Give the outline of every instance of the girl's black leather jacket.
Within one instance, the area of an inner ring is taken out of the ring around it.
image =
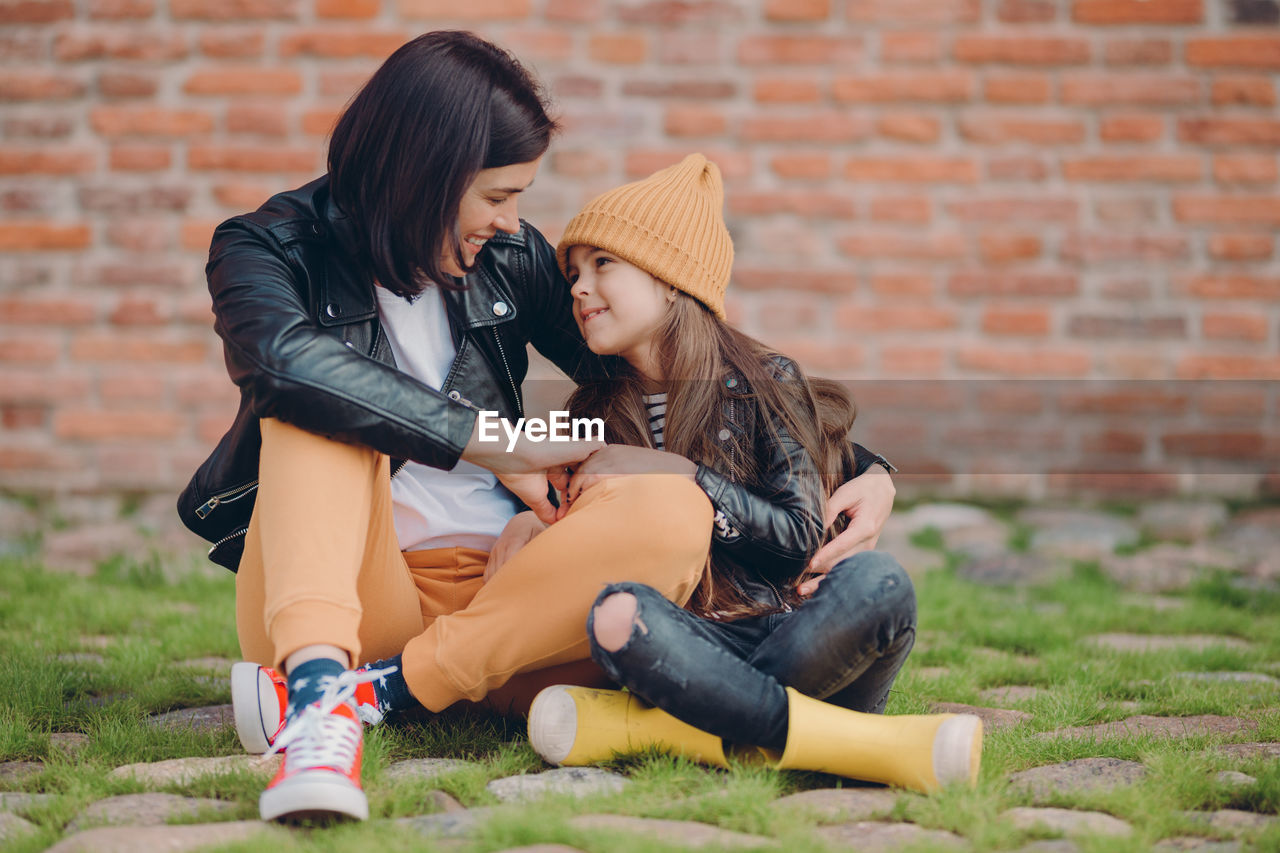
[[[491,237],[463,291],[444,291],[448,318],[457,354],[441,389],[436,391],[397,369],[379,322],[372,276],[354,259],[351,223],[331,201],[327,176],[273,197],[259,211],[227,220],[214,232],[206,273],[228,372],[242,393],[236,420],[178,498],[178,514],[189,528],[213,544],[209,559],[234,571],[238,566],[257,488],[260,418],[271,417],[341,441],[367,446],[391,456],[393,472],[404,459],[446,469],[453,468],[470,436],[479,410],[490,410],[512,420],[523,415],[521,384],[528,369],[528,342],[577,382],[600,376],[610,365],[587,350],[571,315],[572,296],[557,267],[553,249],[539,232],[523,222],[521,232]],[[716,472],[699,470],[698,479],[717,509],[738,534],[733,549],[745,553],[748,543],[760,548],[759,565],[811,549],[808,524],[796,525],[770,515],[789,512],[776,495],[763,500]],[[875,457],[859,449],[859,474]],[[773,448],[785,466],[787,448]],[[803,528],[803,543],[792,535]]]

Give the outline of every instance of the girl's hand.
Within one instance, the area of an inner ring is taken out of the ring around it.
[[[525,545],[549,526],[538,519],[537,515],[531,511],[525,511],[515,515],[507,524],[490,551],[483,579],[486,584],[500,568]]]
[[[896,493],[896,489],[888,472],[878,465],[872,465],[866,472],[839,487],[828,500],[824,522],[828,528],[842,512],[849,517],[849,524],[845,530],[815,553],[807,570],[820,575],[801,584],[797,591],[803,596],[811,595],[826,573],[840,561],[857,552],[875,549],[880,534],[890,514]]]
[[[688,477],[692,481],[698,468],[693,462],[679,455],[663,451],[626,445],[608,445],[593,453],[581,464],[575,468],[564,492],[565,497],[557,512],[557,519],[562,518],[582,491],[598,483],[613,477],[641,474],[677,474]]]

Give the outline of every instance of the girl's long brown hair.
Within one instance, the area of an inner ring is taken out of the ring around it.
[[[793,375],[783,371],[775,359],[779,354],[725,323],[694,299],[679,291],[663,324],[653,335],[667,393],[663,449],[700,463],[748,487],[761,486],[761,461],[756,457],[754,435],[734,433],[727,442],[719,439],[729,398],[749,403],[755,410],[755,430],[765,429],[777,441],[777,424],[814,459],[826,495],[852,475],[852,456],[847,437],[857,411],[841,386],[833,381],[806,378],[797,366]],[[606,442],[653,448],[642,376],[621,359],[616,376],[579,386],[566,405],[572,416],[603,418]],[[688,607],[700,615],[722,619],[740,618],[774,609],[747,596],[712,558]]]

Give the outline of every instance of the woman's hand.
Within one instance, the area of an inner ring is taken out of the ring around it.
[[[872,465],[867,471],[839,487],[830,497],[827,503],[824,524],[828,528],[841,513],[849,517],[849,523],[845,530],[817,551],[809,563],[808,571],[819,575],[799,585],[798,592],[803,596],[811,595],[827,572],[843,559],[861,551],[875,549],[880,534],[892,510],[896,489],[888,472],[880,465]]]
[[[525,545],[549,526],[540,520],[533,511],[525,511],[515,515],[507,524],[490,551],[483,579],[487,583],[499,569]]]
[[[679,474],[693,480],[698,467],[691,461],[680,455],[654,449],[623,445],[608,445],[589,456],[584,462],[575,468],[564,492],[565,498],[557,512],[557,519],[563,517],[582,491],[598,483],[613,477],[641,474]]]

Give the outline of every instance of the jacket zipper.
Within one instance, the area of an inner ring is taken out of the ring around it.
[[[514,381],[513,375],[510,370],[509,364],[496,327],[492,326],[490,328],[492,332],[505,370],[510,384],[513,390],[517,404],[517,415],[523,415],[523,404],[519,389]]]
[[[235,531],[220,539],[211,546],[208,551],[208,555],[212,555],[219,547],[233,539],[247,535],[247,526]]]
[[[258,486],[259,481],[256,479],[250,482],[215,495],[194,511],[199,519],[203,520],[215,509],[222,504],[236,501],[243,497]]]

